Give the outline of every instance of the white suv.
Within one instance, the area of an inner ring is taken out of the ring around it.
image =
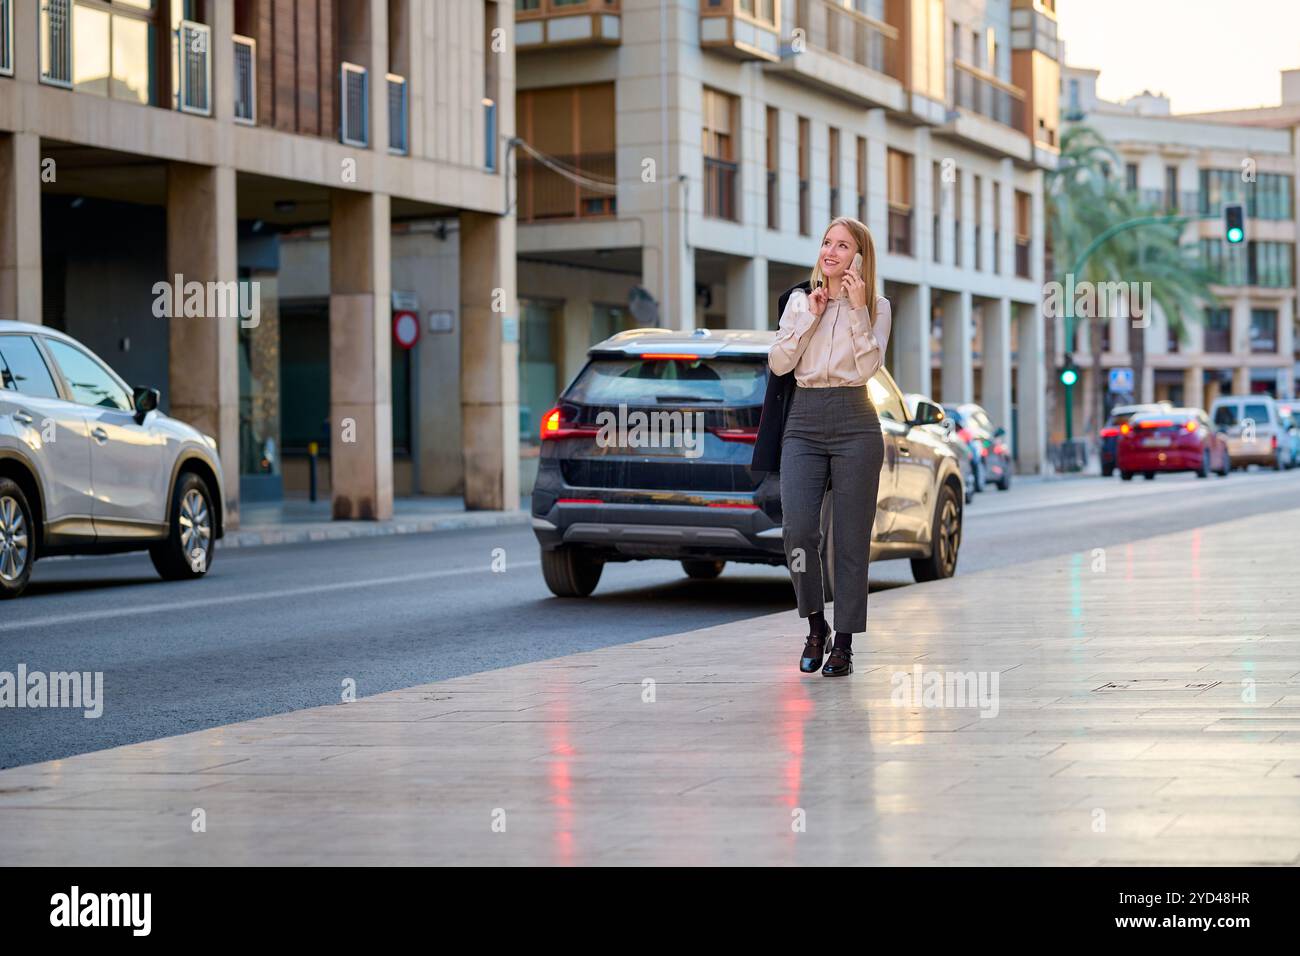
[[[156,410],[160,394],[154,389],[128,387],[105,363],[74,339],[51,328],[0,320],[0,598],[15,598],[26,588],[35,559],[58,554],[100,554],[147,549],[158,572],[168,580],[203,577],[212,561],[215,540],[222,536],[223,489],[216,440]]]
[[[1210,415],[1216,429],[1225,435],[1232,468],[1243,468],[1252,463],[1278,470],[1293,468],[1297,463],[1293,454],[1287,422],[1283,421],[1278,402],[1272,396],[1265,394],[1219,396],[1214,401],[1210,410]]]

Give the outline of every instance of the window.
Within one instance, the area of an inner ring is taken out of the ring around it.
[[[1278,309],[1253,309],[1251,313],[1250,340],[1251,353],[1277,353]]]
[[[830,216],[834,218],[840,214],[840,168],[841,164],[840,147],[840,130],[831,126],[829,130],[828,168]]]
[[[29,336],[0,336],[0,387],[34,397],[59,399],[53,379],[34,341]]]
[[[1234,404],[1224,404],[1215,409],[1214,418],[1214,424],[1218,427],[1229,428],[1237,424],[1237,406]]]
[[[1135,163],[1125,163],[1125,176],[1126,190],[1131,193],[1136,193],[1138,188],[1138,165]]]
[[[904,408],[901,396],[884,382],[878,374],[868,381],[868,393],[878,414],[881,419],[889,419],[905,425],[909,419]]]
[[[71,392],[71,400],[83,405],[129,411],[134,407],[131,398],[114,377],[105,367],[80,349],[57,339],[47,338],[46,343],[51,354],[62,372],[64,380]]]
[[[1208,353],[1231,353],[1231,312],[1229,308],[1214,307],[1206,309],[1205,314],[1204,341],[1204,350]]]
[[[811,233],[809,184],[810,172],[810,136],[809,119],[799,116],[798,123],[799,227],[800,234],[807,235]]]
[[[146,104],[157,103],[157,50],[153,0],[77,0],[71,10],[72,85],[77,91]]]
[[[704,157],[704,211],[706,216],[730,220],[737,220],[736,188],[737,174],[735,126],[736,122],[736,98],[720,91],[707,88],[703,89],[703,116],[702,145]]]
[[[867,185],[868,160],[867,153],[867,142],[865,138],[857,137],[857,217],[861,222],[866,223],[868,218]]]
[[[766,169],[767,224],[769,229],[780,229],[779,202],[779,114],[777,109],[768,106],[766,113],[765,141]]]
[[[610,216],[616,212],[615,159],[615,92],[613,83],[519,91],[516,98],[519,137],[560,164],[576,170],[586,181],[578,183],[558,173],[528,152],[520,152],[517,164],[520,221]]]
[[[1177,166],[1165,166],[1165,187],[1164,204],[1167,212],[1176,212],[1178,207],[1178,193]]]
[[[13,12],[11,0],[0,0],[0,75],[13,75],[13,46],[12,42],[13,30]]]
[[[1031,198],[1028,193],[1018,190],[1015,193],[1016,229],[1016,275],[1027,279],[1030,275],[1030,265],[1029,256],[1031,232]]]
[[[1275,288],[1289,288],[1292,284],[1293,243],[1252,241],[1247,244],[1247,272],[1246,281],[1248,285]]]
[[[912,256],[912,155],[890,148],[887,157],[889,215],[888,234],[888,252]]]

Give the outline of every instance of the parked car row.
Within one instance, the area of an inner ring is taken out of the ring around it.
[[[1202,478],[1213,472],[1225,477],[1233,469],[1244,469],[1252,464],[1277,470],[1295,468],[1300,459],[1300,407],[1267,395],[1230,395],[1217,397],[1208,413],[1204,409],[1175,407],[1169,402],[1114,407],[1100,434],[1102,476],[1110,477],[1117,470],[1125,481],[1140,473],[1150,480],[1159,472],[1192,471]]]
[[[784,566],[779,473],[753,474],[749,469],[768,379],[767,355],[775,333],[761,331],[636,329],[622,332],[590,348],[586,364],[543,419],[541,451],[531,510],[545,581],[554,594],[567,597],[591,595],[607,563],[654,559],[679,561],[690,578],[715,578],[729,561]],[[881,423],[885,448],[871,548],[871,560],[908,559],[917,581],[948,577],[955,573],[968,486],[961,458],[978,454],[945,421],[945,409],[919,395],[909,403],[884,368],[867,385]],[[698,443],[647,441],[645,436],[601,434],[612,423],[653,421],[700,422]],[[989,454],[1003,455],[1001,433],[991,428]],[[825,533],[833,520],[828,497],[822,520]],[[823,533],[823,559],[829,559],[830,535]],[[999,470],[994,479],[1004,486],[1010,477]]]

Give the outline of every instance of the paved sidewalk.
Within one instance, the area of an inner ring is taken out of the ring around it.
[[[518,510],[467,511],[460,496],[395,498],[393,518],[383,521],[334,521],[331,517],[331,503],[328,497],[313,503],[304,499],[287,499],[281,502],[245,503],[241,509],[241,528],[225,533],[219,548],[241,548],[278,544],[293,544],[389,535],[422,533],[484,527],[525,526],[529,523],[528,499],[522,499]]]
[[[1297,863],[1300,858],[1300,642],[1293,563],[1300,511],[1289,511],[931,584],[880,591],[871,597],[872,637],[859,639],[858,674],[840,681],[796,673],[800,627],[791,612],[600,650],[0,773],[0,864],[524,864],[528,863],[1013,864]],[[968,671],[999,683],[982,708],[907,692],[916,666],[924,688],[932,674]],[[191,832],[201,809],[207,832]]]

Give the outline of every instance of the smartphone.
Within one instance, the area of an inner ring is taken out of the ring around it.
[[[860,276],[863,260],[863,256],[859,253],[854,256],[851,266],[851,271],[856,275]]]

